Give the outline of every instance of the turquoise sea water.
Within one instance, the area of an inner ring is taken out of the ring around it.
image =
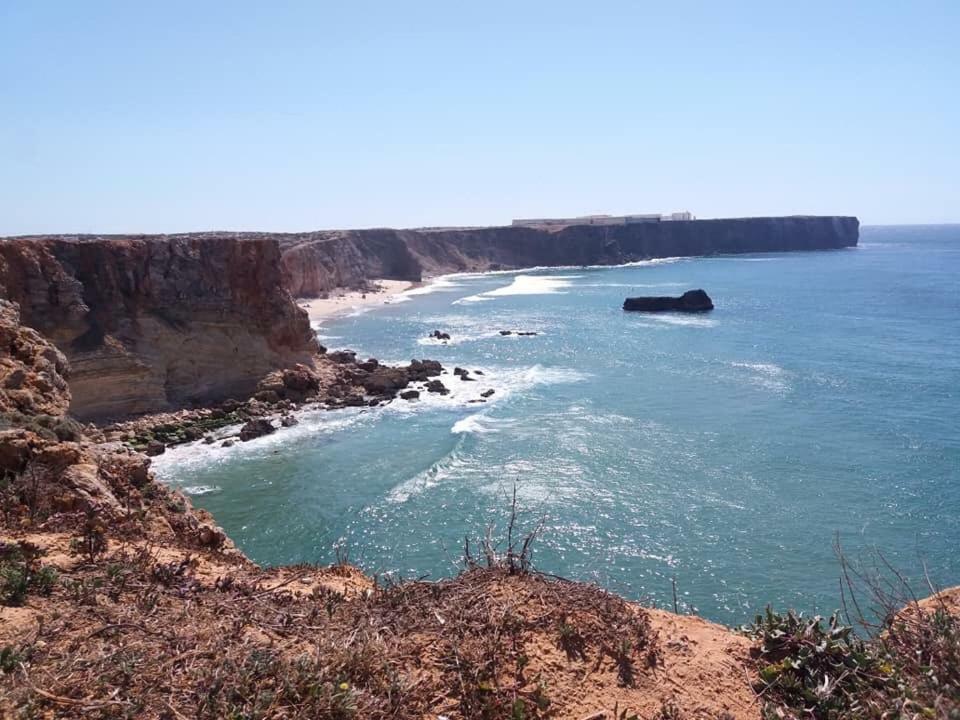
[[[176,449],[156,460],[161,476],[194,494],[249,556],[262,563],[330,562],[338,546],[369,572],[438,577],[455,573],[465,534],[477,540],[490,522],[502,529],[514,481],[526,525],[547,518],[534,560],[541,569],[600,584],[630,597],[669,605],[674,576],[684,605],[720,622],[740,623],[765,603],[828,612],[838,604],[838,566],[831,547],[836,531],[851,552],[875,546],[915,579],[924,560],[933,579],[946,585],[960,581],[960,227],[863,228],[860,248],[838,251],[683,259],[615,268],[555,269],[447,278],[386,307],[325,323],[318,331],[325,343],[396,363],[425,356],[485,373],[474,384],[445,375],[453,394],[373,409],[305,413],[299,426],[227,450],[198,444]],[[675,293],[705,287],[718,307],[708,316],[626,314],[619,308],[625,295]],[[435,328],[453,335],[447,346],[426,338]],[[535,337],[501,337],[500,329],[537,331]],[[496,391],[488,404],[468,403],[489,387]]]

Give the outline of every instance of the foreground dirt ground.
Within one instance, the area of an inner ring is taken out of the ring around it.
[[[475,568],[452,580],[378,586],[352,567],[291,567],[262,572],[236,553],[154,545],[148,537],[107,541],[107,549],[94,560],[70,554],[76,538],[67,533],[8,533],[3,543],[31,543],[44,564],[56,568],[61,583],[48,596],[30,595],[24,606],[0,608],[0,645],[10,648],[14,666],[3,676],[3,710],[7,717],[487,717],[550,717],[563,718],[638,717],[753,718],[760,714],[749,671],[750,641],[704,619],[642,609],[593,587],[504,569]]]

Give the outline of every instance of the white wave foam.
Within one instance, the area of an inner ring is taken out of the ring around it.
[[[510,285],[482,293],[484,295],[490,297],[517,295],[550,294],[556,294],[573,284],[569,281],[582,277],[574,275],[564,276],[530,275],[517,275]]]
[[[186,486],[179,489],[186,494],[192,496],[200,496],[217,492],[219,492],[221,488],[219,486],[198,485]]]
[[[466,304],[489,301],[494,299],[483,294],[478,294],[461,298],[452,302],[451,304],[456,305]]]
[[[449,279],[449,276],[440,276],[419,287],[404,291],[403,296],[410,296],[425,295],[439,292],[448,292],[457,290],[463,287],[461,284],[456,283]]]
[[[565,289],[573,285],[571,281],[582,276],[574,275],[516,275],[511,284],[480,293],[455,300],[452,304],[457,305],[488,301],[494,298],[506,296],[523,295],[565,294]]]
[[[461,480],[468,464],[461,456],[461,449],[463,441],[462,435],[451,452],[416,475],[401,482],[389,491],[386,497],[387,502],[397,504],[405,502],[414,496],[418,495],[448,479],[455,477]]]
[[[656,313],[645,313],[643,316],[645,320],[650,320],[670,325],[692,327],[704,327],[702,328],[714,327],[718,324],[716,320],[694,315],[688,315]]]
[[[215,465],[233,462],[237,459],[266,457],[277,453],[286,445],[301,442],[317,434],[330,435],[364,421],[372,414],[365,408],[351,408],[331,412],[315,408],[293,413],[300,422],[292,428],[279,428],[276,432],[245,442],[236,440],[231,447],[223,447],[221,442],[225,437],[236,434],[242,425],[238,424],[219,429],[214,435],[218,440],[208,445],[201,440],[169,448],[161,455],[152,458],[151,468],[161,480],[174,481],[187,473]]]
[[[602,269],[651,266],[688,261],[698,259],[703,256],[676,256],[678,257],[655,258],[615,264],[533,266],[502,270],[495,270],[454,273],[450,273],[438,276],[436,278],[449,278],[464,279],[481,278],[490,276],[505,275],[543,271]]]
[[[497,432],[496,429],[488,427],[484,422],[488,420],[484,413],[478,413],[458,420],[451,428],[451,434],[469,433],[482,434]]]
[[[789,391],[791,387],[789,380],[791,374],[780,366],[773,363],[766,363],[730,362],[732,367],[745,371],[749,374],[749,383],[777,393],[783,393]]]
[[[593,267],[640,267],[653,266],[667,264],[671,264],[692,259],[688,257],[668,257],[666,258],[656,258],[631,262],[625,263],[615,266],[590,266]]]
[[[731,365],[735,367],[747,369],[767,375],[774,376],[781,376],[787,373],[785,369],[773,363],[752,363],[732,362]]]
[[[476,375],[475,365],[468,368],[476,382],[462,381],[451,373],[442,375],[440,379],[450,392],[446,395],[427,392],[421,388],[420,398],[414,402],[395,400],[382,408],[388,412],[409,414],[423,411],[441,409],[488,407],[542,385],[573,383],[581,381],[587,376],[575,370],[563,368],[548,368],[538,365],[528,367],[506,369],[485,367],[477,368],[484,374]],[[493,388],[494,394],[487,398],[481,398],[479,393]]]

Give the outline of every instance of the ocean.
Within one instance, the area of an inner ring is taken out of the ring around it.
[[[323,344],[398,363],[424,357],[440,360],[452,373],[442,377],[453,393],[375,408],[302,412],[298,426],[228,449],[192,443],[154,459],[159,477],[193,495],[250,558],[262,564],[323,563],[345,557],[371,574],[437,578],[457,573],[466,537],[474,547],[490,526],[494,538],[503,537],[515,487],[521,529],[543,524],[533,561],[543,571],[597,584],[631,598],[671,608],[675,580],[681,608],[730,625],[746,621],[766,605],[828,614],[840,604],[835,538],[854,559],[877,549],[924,592],[923,568],[942,586],[960,582],[960,226],[863,227],[859,248],[833,251],[658,260],[611,268],[557,268],[446,277],[395,298],[391,305],[325,322],[317,330]],[[717,309],[702,315],[624,313],[620,306],[627,295],[675,294],[704,287]],[[476,383],[452,376],[454,365],[470,369]],[[446,345],[427,337],[435,329],[452,335]],[[501,336],[500,330],[537,332],[531,336]],[[485,403],[469,402],[490,388],[495,392]]]

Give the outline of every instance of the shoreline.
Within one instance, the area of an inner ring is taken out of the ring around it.
[[[411,291],[428,287],[439,281],[485,276],[492,276],[553,271],[573,271],[655,266],[701,259],[738,257],[742,255],[754,255],[783,254],[797,252],[822,252],[826,250],[799,250],[741,253],[720,253],[708,255],[690,255],[655,257],[613,264],[559,265],[541,265],[507,268],[447,272],[424,276],[420,282],[378,279],[369,280],[379,289],[371,291],[353,290],[338,286],[330,291],[327,298],[295,297],[296,304],[307,311],[311,322],[321,322],[345,315],[351,311],[395,304],[405,301],[407,294]],[[837,250],[859,249],[857,246],[836,249]],[[398,296],[404,299],[392,300]]]
[[[371,291],[353,290],[339,288],[330,292],[326,298],[296,298],[297,305],[307,311],[311,323],[328,320],[362,308],[393,304],[391,300],[407,291],[420,287],[423,283],[395,280],[375,279],[370,282],[377,288]]]

